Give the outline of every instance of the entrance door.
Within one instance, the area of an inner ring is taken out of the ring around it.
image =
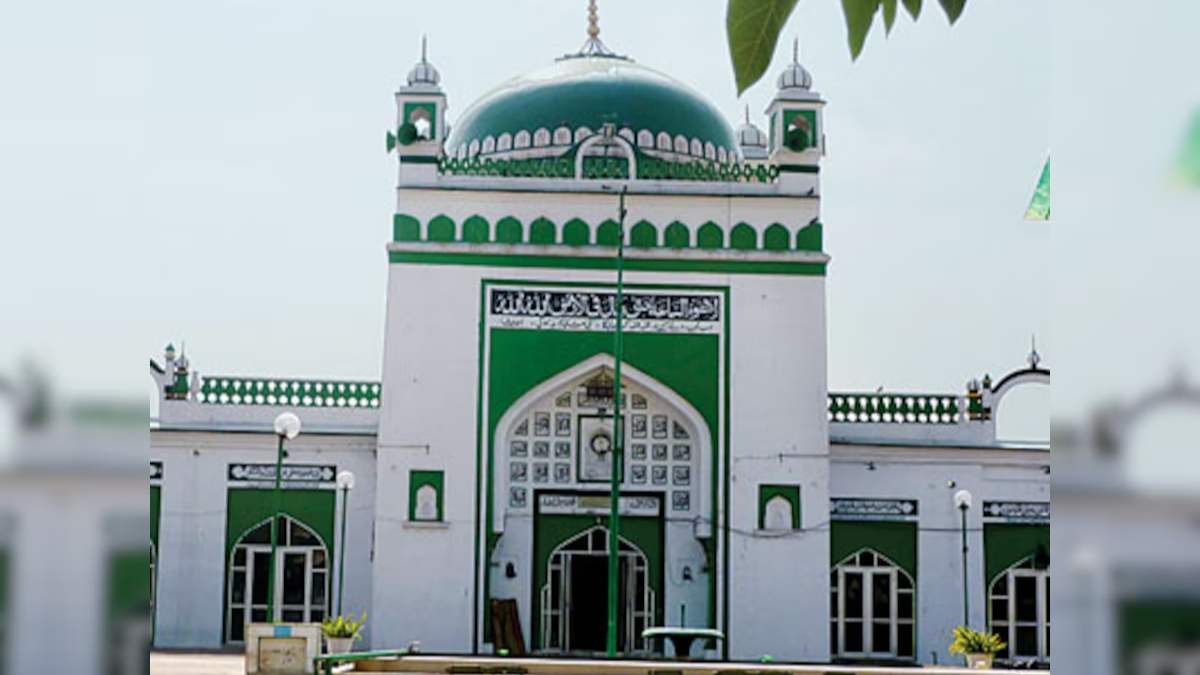
[[[603,527],[595,527],[564,543],[550,556],[547,583],[541,594],[542,624],[542,647],[548,651],[567,651],[575,653],[604,653],[607,646],[608,558],[608,530]],[[644,651],[647,646],[640,633],[652,624],[655,602],[654,592],[649,583],[649,568],[646,556],[629,542],[621,540],[619,559],[618,652],[625,653]]]
[[[289,528],[279,538],[289,544],[277,546],[275,564],[275,582],[272,617],[268,618],[269,577],[271,548],[269,544],[245,543],[254,533],[244,538],[234,549],[230,571],[226,638],[228,642],[243,642],[245,624],[268,621],[296,623],[320,622],[326,618],[328,578],[326,549],[318,545],[295,545],[309,543],[308,532],[288,531],[303,528],[298,522],[283,518],[283,524]]]

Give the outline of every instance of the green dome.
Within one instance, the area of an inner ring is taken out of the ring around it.
[[[606,122],[613,122],[628,141],[643,148],[663,147],[663,134],[669,135],[671,153],[736,159],[738,146],[733,131],[719,110],[694,90],[664,74],[618,56],[577,56],[564,58],[544,68],[506,82],[477,101],[453,124],[446,146],[447,153],[455,156],[567,145],[563,129],[571,131],[571,145],[582,139],[583,127],[596,134]],[[685,141],[688,150],[680,152]]]

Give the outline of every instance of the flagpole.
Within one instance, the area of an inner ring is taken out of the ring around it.
[[[607,657],[616,657],[618,648],[619,572],[619,518],[620,483],[622,478],[623,458],[623,443],[621,397],[621,375],[623,355],[623,290],[624,248],[627,186],[622,186],[619,199],[618,239],[617,246],[617,273],[615,323],[613,413],[613,444],[612,467],[610,473],[610,512],[608,557]]]

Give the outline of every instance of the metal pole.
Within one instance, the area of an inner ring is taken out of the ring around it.
[[[968,571],[968,550],[967,527],[967,513],[968,507],[964,505],[960,507],[961,517],[962,543],[962,566],[963,588],[963,626],[970,627],[969,614],[969,594]]]
[[[267,622],[274,623],[274,599],[276,571],[276,563],[278,532],[278,522],[281,509],[281,478],[284,453],[284,435],[280,434],[278,438],[277,458],[274,485],[274,510],[271,523],[271,543],[268,578],[267,617]]]
[[[618,648],[619,568],[619,507],[621,472],[623,465],[623,444],[621,398],[621,375],[623,355],[623,301],[624,225],[626,214],[625,205],[627,186],[623,186],[620,195],[619,205],[617,267],[615,344],[614,353],[615,366],[613,432],[614,437],[612,463],[610,475],[610,506],[608,576],[607,651],[608,657],[616,657]]]
[[[343,488],[341,522],[341,531],[339,548],[338,575],[338,593],[337,616],[342,616],[343,602],[344,576],[344,563],[346,539],[346,528],[348,504],[348,499],[349,487]]]

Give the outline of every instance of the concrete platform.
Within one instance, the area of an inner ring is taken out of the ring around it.
[[[153,675],[245,675],[245,657],[241,654],[213,653],[186,653],[152,652],[149,659],[149,672]]]

